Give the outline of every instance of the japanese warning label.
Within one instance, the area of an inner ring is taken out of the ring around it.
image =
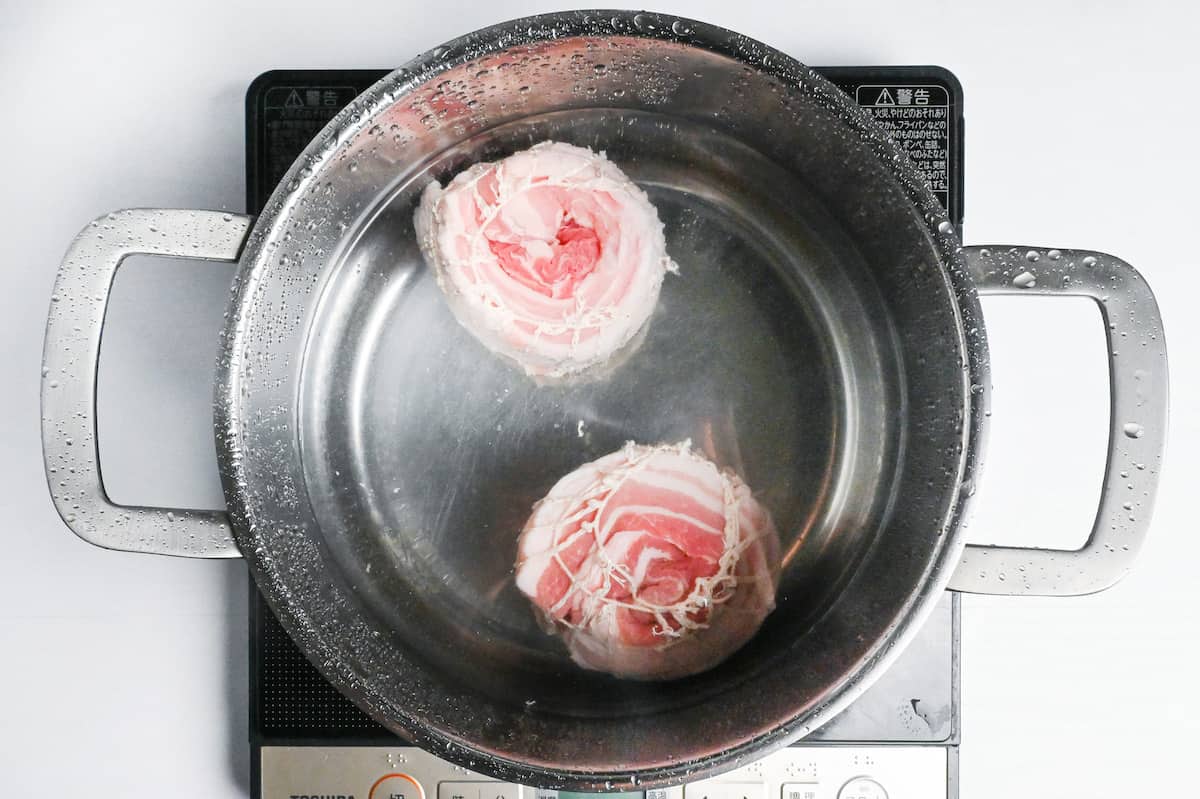
[[[278,86],[268,89],[262,102],[263,118],[262,124],[263,148],[267,178],[272,187],[280,180],[297,156],[337,112],[358,94],[359,89],[352,86],[336,85],[332,86]]]
[[[949,207],[950,178],[950,101],[946,88],[935,85],[859,85],[854,92],[858,104],[873,114],[876,119],[905,150],[908,156],[923,175],[944,207]]]

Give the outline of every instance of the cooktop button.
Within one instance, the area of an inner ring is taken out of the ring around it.
[[[685,799],[765,799],[765,785],[758,783],[726,783],[706,781],[685,786]]]
[[[438,783],[438,799],[481,799],[481,789],[491,784],[480,780],[473,782],[467,781],[446,781]]]
[[[786,783],[782,785],[781,795],[782,799],[818,799],[819,784],[815,783]]]
[[[684,789],[681,787],[669,787],[667,788],[648,789],[645,793],[645,799],[683,799]]]
[[[397,772],[381,776],[371,787],[367,799],[425,799],[424,790],[418,781],[413,777],[407,774]]]
[[[479,783],[479,799],[520,799],[521,795],[521,786],[497,782]]]
[[[837,799],[888,799],[887,793],[878,782],[868,777],[856,777],[847,782],[839,791]]]

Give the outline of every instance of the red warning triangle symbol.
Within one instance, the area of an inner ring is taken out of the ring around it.
[[[895,105],[895,101],[889,89],[885,87],[879,95],[875,104],[877,106],[891,106]]]

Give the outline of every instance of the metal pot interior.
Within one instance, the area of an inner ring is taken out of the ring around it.
[[[505,26],[517,40],[486,32],[379,84],[313,146],[273,201],[244,258],[222,387],[224,476],[240,540],[269,601],[325,674],[386,725],[478,770],[529,783],[581,787],[667,781],[697,767],[701,772],[802,733],[848,699],[937,593],[942,566],[956,553],[952,516],[964,455],[967,357],[959,309],[932,201],[911,186],[872,131],[815,75],[769,50],[746,54],[747,41],[695,24],[649,36],[630,27],[600,35],[596,21],[573,15],[558,39]],[[786,553],[776,609],[754,640],[717,669],[668,684],[624,681],[576,668],[557,640],[543,633],[512,581],[516,537],[531,507],[561,475],[632,440],[656,444],[686,439],[741,473],[775,517]],[[541,386],[486,350],[455,322],[417,246],[411,218],[422,187],[479,160],[493,160],[548,138],[600,149],[648,191],[666,225],[669,252],[681,269],[667,281],[641,346],[601,379]]]

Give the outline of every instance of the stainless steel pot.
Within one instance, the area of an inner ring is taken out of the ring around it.
[[[72,531],[100,547],[198,557],[244,556],[276,614],[323,674],[383,725],[446,758],[510,781],[542,786],[615,789],[699,779],[795,740],[836,714],[886,667],[945,589],[1007,594],[1079,594],[1106,588],[1126,571],[1146,532],[1166,430],[1167,367],[1161,324],[1151,291],[1131,266],[1103,253],[1023,247],[963,248],[928,188],[883,131],[823,78],[778,51],[711,25],[651,13],[575,12],[526,19],[482,30],[435,49],[383,79],[336,118],[297,161],[258,219],[207,211],[125,210],[97,219],[79,235],[62,264],[49,314],[42,385],[45,462],[55,504]],[[644,685],[581,671],[538,628],[510,580],[515,538],[530,505],[559,475],[631,439],[654,443],[689,437],[745,476],[777,518],[787,550],[776,610],[754,640],[719,667],[688,680]],[[669,250],[683,272],[669,279],[642,348],[604,382],[540,387],[489,354],[454,323],[416,247],[411,220],[416,196],[427,181],[550,138],[601,148],[649,191],[667,225]],[[960,526],[980,465],[989,380],[979,293],[1091,296],[1102,308],[1111,358],[1112,416],[1104,490],[1089,541],[1079,552],[964,545]],[[228,514],[116,506],[106,497],[98,465],[94,393],[98,350],[109,287],[121,259],[136,252],[239,262],[216,375],[215,427]]]

